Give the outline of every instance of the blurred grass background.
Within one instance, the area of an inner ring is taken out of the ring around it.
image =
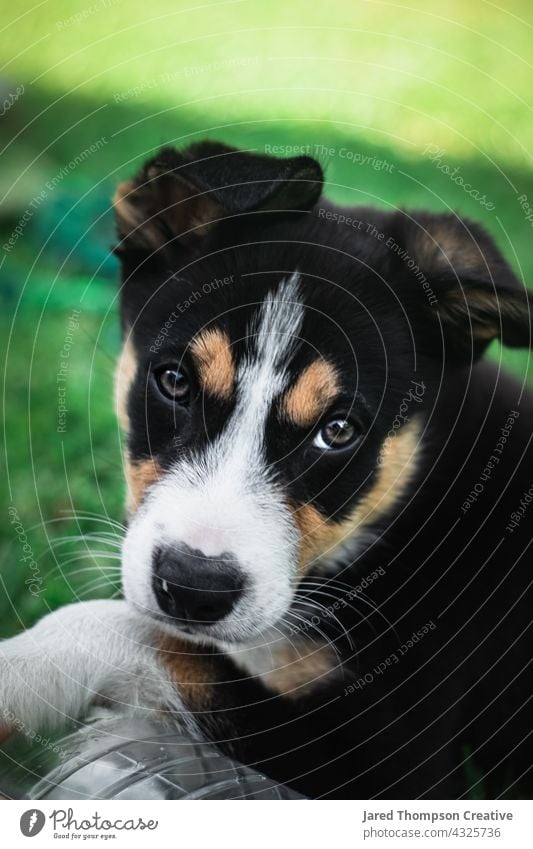
[[[115,569],[119,529],[105,522],[122,518],[121,440],[112,405],[112,371],[119,340],[115,299],[117,268],[110,251],[114,236],[109,201],[117,182],[162,144],[183,144],[205,136],[261,151],[268,145],[310,145],[326,168],[329,195],[343,202],[458,210],[484,222],[525,282],[533,277],[532,226],[518,198],[525,195],[533,206],[533,174],[531,170],[532,8],[528,0],[508,0],[500,7],[484,0],[394,3],[376,0],[296,1],[233,0],[205,4],[188,0],[43,0],[37,3],[25,0],[4,9],[0,34],[0,215],[1,335],[4,356],[5,505],[1,533],[0,637],[12,634],[61,603],[120,591]],[[58,369],[72,310],[80,310],[79,328],[73,332],[64,385],[68,409],[64,433],[58,433]],[[39,592],[28,591],[29,568],[8,507],[16,510],[38,569]],[[529,354],[495,349],[490,353],[524,379],[529,369]],[[442,150],[439,160],[487,199],[489,208],[470,195],[425,153],[428,144]],[[92,544],[69,538],[83,532],[96,534]]]

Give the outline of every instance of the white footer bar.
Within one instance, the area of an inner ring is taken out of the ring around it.
[[[83,801],[40,801],[33,805],[25,801],[5,801],[0,804],[1,844],[7,847],[32,846],[36,848],[77,844],[81,845],[135,847],[223,849],[277,849],[281,847],[339,849],[346,847],[432,847],[451,847],[458,846],[529,849],[533,846],[533,801],[500,802],[412,801],[369,802],[365,801],[214,801],[205,803],[190,801]]]

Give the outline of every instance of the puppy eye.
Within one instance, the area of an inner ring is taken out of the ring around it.
[[[328,450],[344,448],[355,442],[360,435],[360,428],[351,420],[339,417],[328,421],[316,434],[313,440],[313,445],[320,450]]]
[[[160,391],[164,396],[173,401],[180,403],[184,403],[188,398],[190,391],[190,384],[187,376],[184,371],[176,366],[169,365],[162,368],[155,372],[155,380]]]

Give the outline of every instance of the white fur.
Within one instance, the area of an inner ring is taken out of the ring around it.
[[[15,726],[25,733],[44,728],[51,729],[63,727],[68,721],[85,717],[96,699],[105,699],[120,711],[131,714],[151,710],[171,709],[177,716],[186,717],[186,712],[162,665],[157,647],[161,639],[161,631],[153,620],[141,615],[123,601],[102,600],[72,604],[46,616],[32,628],[0,644],[0,725]]]
[[[262,303],[248,331],[253,344],[253,354],[241,366],[236,376],[237,392],[236,408],[219,437],[194,461],[181,461],[154,486],[131,523],[123,549],[123,581],[126,597],[140,610],[157,615],[158,607],[151,585],[153,552],[156,547],[187,545],[210,557],[231,552],[247,580],[245,590],[234,610],[218,623],[201,628],[203,635],[216,641],[246,640],[264,631],[288,610],[292,598],[297,556],[298,534],[290,512],[267,467],[264,448],[266,421],[273,402],[288,383],[284,366],[297,342],[303,316],[303,306],[298,296],[298,277],[296,273]]]

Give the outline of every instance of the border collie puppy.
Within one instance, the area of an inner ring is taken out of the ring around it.
[[[461,797],[479,780],[488,797],[533,781],[532,695],[532,395],[482,356],[493,339],[513,348],[531,345],[530,297],[484,229],[453,214],[340,208],[322,198],[323,174],[311,157],[279,159],[204,141],[181,151],[164,149],[118,189],[114,200],[119,238],[123,347],[116,374],[117,411],[124,429],[129,523],[123,546],[124,601],[93,601],[66,606],[0,647],[0,710],[28,728],[58,728],[104,701],[125,712],[152,710],[309,796],[402,798]]]

